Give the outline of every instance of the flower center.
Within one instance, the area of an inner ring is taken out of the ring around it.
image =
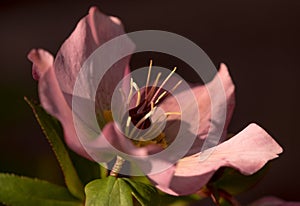
[[[163,101],[163,100],[167,95],[167,94],[162,98],[157,101],[152,101],[154,94],[161,88],[155,87],[149,87],[145,90],[150,90],[150,92],[145,91],[142,96],[142,101],[133,108],[129,110],[129,115],[131,118],[131,122],[139,129],[146,129],[150,127],[151,126],[151,122],[150,120],[151,114],[159,103]]]
[[[162,117],[157,119],[156,122],[151,122],[151,118],[156,110],[158,105],[165,99],[180,85],[182,81],[177,82],[170,91],[163,90],[163,88],[168,81],[175,72],[176,70],[176,66],[158,87],[158,83],[162,73],[158,73],[152,86],[149,86],[152,67],[152,61],[150,61],[150,65],[148,71],[146,86],[141,90],[131,77],[130,86],[130,90],[127,99],[127,104],[132,103],[132,99],[134,104],[134,105],[128,112],[130,116],[123,118],[122,123],[123,121],[122,127],[124,130],[126,136],[131,139],[136,146],[141,147],[151,144],[157,144],[165,148],[168,146],[168,143],[164,132],[157,133],[157,131],[162,131],[161,124],[160,122],[162,118],[166,120],[169,115],[181,115],[181,112],[165,112]],[[104,119],[108,122],[113,120],[111,111],[105,110],[103,114]],[[140,130],[145,130],[151,126],[153,126],[153,128],[142,135],[140,135]],[[135,89],[135,94],[134,99],[133,97]]]

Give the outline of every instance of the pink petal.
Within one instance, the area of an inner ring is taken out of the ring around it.
[[[200,120],[198,133],[198,137],[195,142],[188,155],[193,154],[200,152],[201,148],[203,144],[203,141],[207,136],[210,129],[211,134],[222,126],[223,112],[219,110],[223,105],[227,105],[227,110],[225,123],[222,136],[220,139],[221,142],[226,137],[227,133],[227,128],[231,118],[234,108],[235,104],[235,100],[234,91],[235,88],[228,71],[226,65],[222,63],[220,67],[219,71],[214,79],[206,85],[193,87],[192,90],[197,100],[200,116]],[[170,97],[165,100],[160,106],[166,111],[180,111],[180,108],[174,97]],[[167,126],[165,130],[166,136],[171,139],[177,134],[177,128],[179,127],[180,121],[170,121]],[[218,98],[219,93],[220,92],[216,90],[219,88],[218,84],[221,80],[225,93],[226,99]],[[216,100],[215,105],[214,112],[214,117],[212,120],[212,115],[211,100],[212,98]],[[207,87],[211,88],[210,89],[212,94],[209,94]],[[175,116],[172,120],[179,118]],[[188,111],[182,111],[183,113]],[[185,91],[180,92],[184,93]]]
[[[122,152],[126,154],[139,156],[143,156],[147,155],[147,151],[145,147],[139,148],[136,147],[129,138],[125,137],[117,128],[114,122],[113,122],[106,124],[102,131],[101,135],[96,138],[97,139],[90,141],[92,142],[87,142],[87,149],[91,151],[92,153],[96,153],[98,150],[101,154],[98,153],[98,156],[95,157],[97,161],[97,162],[101,162],[105,161],[101,158],[101,155],[107,153],[113,155],[111,156],[115,156],[118,152]]]
[[[173,166],[164,171],[163,172],[151,175],[148,175],[148,177],[153,184],[159,189],[164,192],[173,195],[178,195],[177,193],[172,190],[170,186],[173,180],[172,181],[175,172],[176,166],[177,165],[173,165]],[[185,183],[183,183],[182,186],[185,186]]]
[[[300,206],[300,202],[295,202],[285,201],[276,197],[268,196],[270,197],[264,197],[256,201],[249,205],[252,206]]]
[[[93,159],[98,162],[108,162],[113,159],[117,155],[118,155],[129,161],[133,162],[133,163],[138,165],[143,172],[148,173],[152,168],[152,162],[148,159],[148,155],[160,152],[163,148],[157,145],[152,144],[142,147],[136,147],[131,140],[123,135],[119,130],[114,122],[110,122],[103,129],[101,134],[97,138],[88,140],[83,142],[86,149]]]
[[[176,176],[175,174],[176,170],[176,166],[175,166],[171,168],[170,168],[165,171],[164,172],[153,175],[149,175],[148,177],[153,184],[159,189],[164,192],[168,194],[176,196],[187,195],[192,194],[200,190],[202,186],[204,186],[210,179],[213,175],[214,172],[210,172],[205,174],[192,176]]]
[[[49,53],[41,49],[33,50],[29,53],[28,57],[33,63],[33,69],[38,75],[39,82],[38,87],[40,100],[43,107],[46,111],[58,119],[62,124],[64,132],[64,137],[66,142],[69,147],[81,155],[90,158],[85,151],[82,146],[76,134],[73,123],[72,113],[64,98],[57,81],[51,61],[52,57]]]
[[[233,167],[239,170],[245,175],[249,175],[254,173],[263,167],[268,161],[277,157],[282,152],[282,148],[273,140],[271,136],[266,133],[262,128],[255,124],[251,124],[238,134],[227,141],[215,147],[200,153],[181,159],[177,164],[176,170],[170,184],[166,188],[173,191],[171,194],[184,195],[193,193],[197,191],[208,182],[209,179],[217,169],[223,166]],[[160,187],[159,181],[157,181],[158,187]],[[168,192],[170,191],[162,190]]]
[[[33,62],[32,71],[33,78],[36,80],[39,80],[40,76],[42,76],[53,64],[53,56],[48,52],[42,49],[32,49],[27,56],[30,61]]]
[[[120,21],[115,17],[109,17],[99,11],[96,7],[92,7],[89,11],[88,15],[82,19],[81,19],[76,28],[70,36],[61,47],[55,59],[54,65],[57,78],[60,86],[66,99],[68,104],[72,105],[71,99],[74,85],[78,74],[83,64],[92,53],[99,47],[106,42],[115,37],[124,34],[124,30]],[[102,99],[102,105],[109,106],[112,93],[114,88],[124,76],[129,73],[129,56],[117,62],[113,66],[105,75],[99,89],[102,93],[99,94],[98,98]],[[121,45],[127,49],[133,50],[135,48],[129,39],[126,45]],[[114,56],[114,52],[107,55]],[[115,48],[116,50],[121,48]],[[87,85],[89,82],[87,79]]]
[[[208,130],[212,123],[215,128],[219,127],[221,117],[221,113],[216,115],[215,119],[211,119],[211,103],[212,95],[218,95],[218,91],[216,91],[217,87],[218,77],[221,81],[225,92],[226,99],[217,99],[218,101],[214,109],[216,110],[223,105],[227,105],[226,121],[225,123],[223,135],[227,135],[227,128],[232,116],[233,111],[235,106],[235,94],[234,96],[235,87],[233,83],[227,68],[225,64],[221,63],[219,71],[214,79],[205,86],[209,87],[213,93],[209,94],[207,89],[203,86],[193,88],[194,93],[197,98],[200,112],[201,118],[200,126],[198,135],[199,135],[201,139],[205,139],[207,134]]]
[[[39,80],[39,94],[41,103],[45,110],[58,119],[62,124],[64,131],[65,140],[68,146],[77,153],[86,157],[90,158],[83,148],[78,138],[74,127],[71,107],[72,103],[72,97],[73,87],[79,71],[82,65],[92,52],[107,41],[115,37],[124,33],[123,27],[118,19],[114,17],[109,17],[100,13],[95,7],[91,7],[88,15],[79,22],[75,30],[62,46],[57,55],[53,64],[53,56],[44,50],[33,50],[28,54],[28,58],[33,62],[33,75],[35,79]],[[107,80],[102,82],[99,89],[99,97],[105,100],[106,105],[114,88],[114,87],[123,76],[130,72],[128,64],[129,57],[126,57],[114,64],[112,68],[107,72],[105,78]],[[128,39],[128,44],[120,45],[133,50],[133,45]],[[94,101],[94,99],[83,100],[80,102],[89,101]],[[90,83],[87,79],[86,84]]]

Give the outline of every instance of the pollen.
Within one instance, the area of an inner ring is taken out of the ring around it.
[[[143,147],[148,145],[153,144],[159,145],[164,149],[168,147],[168,142],[167,144],[165,133],[161,132],[163,133],[161,133],[155,138],[151,140],[144,141],[142,140],[143,138],[141,137],[141,140],[137,141],[138,140],[134,140],[133,143],[138,147]]]
[[[112,111],[110,110],[104,110],[103,113],[103,117],[107,123],[113,121]]]

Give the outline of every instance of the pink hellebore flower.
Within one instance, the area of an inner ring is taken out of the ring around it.
[[[221,64],[220,69],[216,77],[205,86],[197,86],[192,89],[197,100],[201,116],[196,140],[189,152],[173,166],[158,174],[148,175],[149,179],[161,190],[172,195],[184,195],[196,192],[207,183],[217,169],[223,166],[233,167],[247,175],[253,174],[261,168],[270,160],[276,158],[282,149],[262,128],[255,124],[251,124],[238,134],[208,151],[200,152],[201,146],[206,137],[212,121],[217,127],[220,119],[211,119],[211,100],[206,87],[215,87],[217,76],[221,81],[225,90],[226,102],[218,102],[218,105],[227,104],[227,116],[222,140],[226,135],[226,130],[234,108],[234,86],[225,65]],[[117,18],[106,16],[93,7],[87,16],[80,20],[75,30],[62,46],[54,60],[52,55],[41,49],[33,49],[27,57],[33,62],[33,77],[39,81],[39,95],[42,106],[52,115],[60,121],[63,127],[65,142],[71,149],[88,159],[92,159],[82,146],[76,134],[72,116],[72,94],[76,78],[81,67],[87,58],[101,45],[111,39],[124,33],[123,27]],[[101,141],[105,137],[111,145],[123,152],[132,155],[146,155],[162,149],[160,144],[154,145],[150,144],[142,147],[136,146],[133,142],[118,131],[113,121],[107,121],[102,130],[102,134],[98,139],[96,146],[99,150],[99,157],[96,161],[110,161],[112,157],[106,154],[112,153],[110,146]],[[110,78],[103,78],[97,93],[101,100],[95,112],[109,111],[112,94],[116,86],[123,77],[129,73],[129,57],[119,60],[105,75]],[[175,98],[169,96],[158,104],[167,111],[176,111],[177,106]],[[164,132],[166,141],[172,137],[176,123],[165,128]],[[199,161],[199,157],[212,150],[206,161]],[[134,46],[129,42],[128,47],[133,50]],[[180,121],[180,115],[172,118]]]

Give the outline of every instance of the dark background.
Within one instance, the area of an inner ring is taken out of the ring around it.
[[[62,185],[62,177],[56,161],[32,114],[30,109],[23,100],[23,95],[37,100],[37,86],[31,75],[31,63],[25,58],[31,48],[40,47],[48,50],[55,54],[63,42],[71,33],[79,19],[87,14],[90,5],[98,5],[103,12],[119,17],[124,24],[127,32],[146,29],[152,29],[165,30],[177,33],[186,37],[193,41],[203,49],[217,66],[221,62],[225,62],[229,67],[231,74],[236,86],[236,93],[237,105],[229,130],[235,133],[241,130],[251,122],[256,122],[265,128],[284,148],[284,153],[272,163],[272,167],[264,179],[253,189],[240,196],[241,200],[246,202],[265,195],[273,195],[286,199],[300,201],[299,191],[300,185],[299,175],[300,171],[299,160],[300,156],[299,115],[299,83],[300,13],[300,1],[296,0],[283,1],[279,0],[260,0],[194,1],[181,1],[177,0],[153,1],[124,0],[114,1],[89,1],[85,0],[69,1],[0,1],[0,56],[1,60],[0,69],[0,132],[0,172],[10,172],[45,179]],[[138,65],[140,60],[132,63]],[[154,59],[159,65],[159,59]]]

